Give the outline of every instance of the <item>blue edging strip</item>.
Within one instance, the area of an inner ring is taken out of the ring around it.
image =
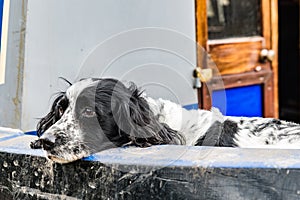
[[[25,132],[24,134],[29,135],[37,136],[37,131],[27,131],[29,132]]]
[[[239,169],[252,168],[289,169],[293,168],[300,169],[300,149],[254,149],[240,148],[218,147],[190,146],[178,145],[156,145],[146,148],[125,147],[108,149],[82,159],[89,162],[100,162],[105,164],[132,165],[142,165],[154,167],[175,166],[214,168],[235,168]],[[0,138],[0,147],[1,151],[22,154],[26,153],[32,155],[44,156],[44,151],[40,150],[30,149],[30,142],[36,139],[35,136],[31,136],[21,133],[2,132],[3,138]],[[34,132],[30,132],[26,134],[34,134]]]
[[[13,133],[12,135],[0,138],[0,142],[12,139],[23,135],[23,133]]]
[[[194,104],[185,105],[182,107],[188,110],[197,110],[198,108],[198,104],[196,104],[198,103]]]
[[[239,148],[217,147],[182,146],[170,145],[159,145],[143,149],[141,153],[141,149],[115,148],[103,151],[84,158],[82,159],[85,161],[100,162],[107,164],[142,165],[155,167],[176,166],[181,166],[189,167],[194,166],[208,168],[233,168],[240,169],[251,168],[274,169],[283,169],[300,168],[300,161],[297,159],[300,155],[300,150],[296,150],[264,149],[243,149]],[[273,156],[273,152],[277,156]]]

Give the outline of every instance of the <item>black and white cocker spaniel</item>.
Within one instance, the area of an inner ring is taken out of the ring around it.
[[[114,79],[95,79],[89,78],[80,81],[70,86],[65,93],[61,93],[55,100],[49,113],[38,122],[37,129],[39,139],[31,143],[31,148],[43,148],[51,160],[61,163],[68,163],[105,149],[130,145],[141,147],[148,147],[152,145],[170,144],[179,145],[213,146],[259,148],[267,146],[273,148],[300,148],[300,125],[298,124],[270,118],[261,118],[233,117],[223,116],[215,107],[211,111],[203,110],[186,110],[179,105],[169,101],[161,99],[155,100],[145,95],[133,84],[127,87],[119,81]]]

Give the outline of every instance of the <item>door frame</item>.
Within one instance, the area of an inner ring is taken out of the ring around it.
[[[261,64],[263,70],[256,72],[242,72],[239,74],[228,74],[222,75],[222,78],[225,88],[229,88],[249,85],[258,84],[262,84],[264,96],[263,103],[263,109],[264,117],[271,117],[278,118],[278,41],[278,0],[261,0],[262,18],[262,38],[265,38],[262,48],[271,49],[275,51],[275,56],[272,62],[267,64]],[[230,42],[234,39],[210,40],[208,38],[207,1],[199,0],[195,0],[196,14],[196,40],[199,46],[205,49],[209,54],[213,46],[221,42],[226,43],[226,40]],[[211,109],[211,95],[206,84],[203,84],[202,88],[198,90],[198,97],[199,107],[203,109]],[[207,59],[204,57],[201,48],[197,52],[197,65],[206,69],[207,64],[205,63]],[[209,84],[217,82],[221,78],[217,77],[214,77]],[[255,37],[244,38],[244,42],[247,42],[247,39],[251,40]],[[212,86],[212,90],[221,88]]]

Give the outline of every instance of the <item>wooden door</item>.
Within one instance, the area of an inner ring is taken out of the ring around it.
[[[213,78],[199,90],[199,103],[201,108],[210,109],[214,101],[212,92],[220,90],[222,86],[227,90],[239,89],[249,87],[253,92],[252,86],[259,87],[258,93],[261,93],[261,97],[254,101],[261,101],[263,117],[278,117],[278,99],[277,78],[278,74],[277,65],[277,41],[278,37],[277,14],[277,0],[196,0],[196,13],[197,41],[199,45],[206,49],[209,56],[216,65],[218,72],[221,76],[217,76],[215,71]],[[207,58],[198,52],[198,66],[205,68],[210,66],[205,64]],[[272,49],[274,53],[273,60],[267,58],[268,56],[261,58],[261,53],[272,54]],[[211,87],[212,91],[210,93],[206,85]],[[221,78],[224,86],[219,84]],[[231,97],[227,93],[227,99]],[[241,115],[247,116],[247,112]],[[236,105],[235,109],[240,109]]]

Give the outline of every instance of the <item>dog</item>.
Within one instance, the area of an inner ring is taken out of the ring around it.
[[[70,86],[67,90],[56,97],[49,113],[37,123],[38,140],[31,142],[31,149],[43,148],[47,153],[48,158],[59,163],[69,163],[105,149],[133,145],[139,147],[147,147],[154,145],[170,144],[175,145],[211,146],[226,147],[257,148],[300,148],[300,125],[295,123],[271,118],[249,117],[237,117],[223,116],[218,109],[213,108],[209,111],[205,110],[186,110],[179,105],[170,101],[161,99],[156,99],[146,96],[133,82],[127,86],[118,80],[110,78],[88,78],[81,80]]]

